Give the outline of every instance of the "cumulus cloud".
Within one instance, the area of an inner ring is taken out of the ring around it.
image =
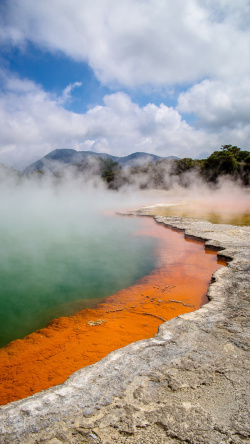
[[[0,96],[0,116],[1,124],[0,161],[16,167],[23,166],[23,162],[29,163],[31,161],[50,151],[50,147],[62,146],[65,140],[69,140],[70,134],[74,142],[82,134],[79,131],[79,124],[80,118],[77,114],[71,113],[66,110],[60,105],[61,99],[49,95],[39,86],[28,80],[22,80],[8,73],[8,74],[1,72],[1,79],[4,89]]]
[[[178,0],[174,2],[170,0],[161,1],[147,0],[94,0],[90,2],[86,0],[39,0],[35,2],[31,0],[9,0],[3,10],[3,20],[0,33],[0,38],[3,44],[10,43],[22,47],[28,40],[50,51],[61,51],[77,61],[87,61],[93,69],[98,79],[107,84],[116,84],[131,87],[146,85],[161,85],[199,81],[206,78],[226,79],[233,76],[237,79],[250,71],[249,44],[249,35],[250,5],[248,0],[227,0]]]
[[[178,105],[177,110],[188,113],[193,112],[199,119],[201,124],[214,128],[225,127],[236,128],[243,124],[248,125],[249,123],[250,107],[250,88],[249,77],[242,78],[240,83],[230,82],[226,83],[218,80],[205,80],[200,83],[193,86],[186,92],[181,93],[178,99]]]
[[[250,71],[249,51],[250,47],[250,5],[248,0],[167,0],[163,1],[147,0],[70,0],[21,0],[9,0],[0,4],[0,41],[3,47],[13,46],[25,51],[28,41],[51,53],[62,53],[74,60],[87,62],[102,83],[114,88],[116,92],[105,96],[102,105],[90,107],[86,113],[78,114],[63,108],[70,101],[73,89],[83,85],[80,81],[68,84],[60,95],[51,94],[35,83],[5,72],[0,73],[3,91],[0,97],[0,114],[2,133],[0,145],[0,161],[18,167],[23,167],[54,149],[63,147],[122,155],[137,151],[151,152],[162,156],[197,157],[203,152],[209,153],[226,143],[234,144],[249,150],[250,130],[249,118],[250,106],[250,91],[248,75]],[[123,87],[130,93],[138,88],[150,91],[173,90],[174,97],[180,91],[176,107],[151,103],[141,107],[122,91]],[[190,112],[194,117],[194,125],[190,123]]]
[[[4,86],[4,91],[0,96],[0,114],[1,126],[0,161],[15,167],[23,167],[43,156],[54,149],[68,147],[79,150],[92,150],[98,152],[106,152],[116,155],[126,155],[135,151],[143,151],[165,156],[176,154],[180,156],[193,155],[201,149],[207,148],[210,143],[216,142],[216,137],[210,137],[209,143],[205,132],[193,129],[181,116],[176,110],[163,104],[159,106],[152,104],[141,107],[132,101],[128,95],[122,92],[104,96],[104,105],[93,107],[83,114],[79,114],[63,109],[61,96],[57,97],[46,92],[38,85],[28,80],[22,80],[9,74],[1,72],[1,81]]]

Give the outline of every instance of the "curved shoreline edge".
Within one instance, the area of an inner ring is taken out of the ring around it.
[[[181,442],[219,444],[250,442],[249,363],[249,310],[250,288],[250,227],[226,225],[217,225],[204,221],[174,217],[155,216],[155,221],[185,232],[186,237],[205,240],[205,248],[217,249],[219,256],[230,260],[227,267],[216,270],[208,291],[209,302],[197,311],[178,316],[160,326],[157,335],[153,338],[136,342],[113,352],[97,363],[78,371],[68,378],[65,383],[19,401],[0,407],[0,442],[5,444],[12,443],[47,443],[51,444],[70,443],[161,443],[172,444]],[[148,215],[146,208],[125,214]]]

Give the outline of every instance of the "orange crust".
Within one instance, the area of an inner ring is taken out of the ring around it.
[[[21,340],[15,340],[0,350],[0,404],[5,404],[12,401],[24,398],[40,391],[64,382],[73,372],[85,366],[95,363],[112,351],[135,341],[152,337],[157,332],[159,324],[181,314],[195,310],[207,301],[205,295],[212,275],[216,269],[225,264],[217,261],[216,252],[205,252],[203,243],[196,241],[183,241],[184,235],[157,224],[150,218],[143,218],[143,230],[137,234],[153,236],[158,238],[156,252],[158,263],[157,268],[132,286],[109,297],[94,309],[85,309],[70,317],[64,317],[51,321],[47,327],[33,333]]]

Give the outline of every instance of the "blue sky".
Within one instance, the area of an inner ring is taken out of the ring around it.
[[[35,0],[9,0],[0,2],[0,40],[1,44],[0,63],[0,162],[16,168],[22,168],[57,148],[72,148],[78,150],[90,150],[123,156],[136,151],[150,152],[161,156],[200,157],[207,155],[224,144],[230,143],[250,150],[250,29],[250,6],[248,0],[240,0],[236,3],[232,0],[163,0],[91,0]]]
[[[71,94],[71,101],[64,106],[74,112],[81,113],[86,112],[89,108],[99,104],[103,104],[102,98],[106,95],[121,90],[118,86],[109,87],[108,85],[103,85],[95,76],[93,69],[89,66],[87,62],[77,62],[59,52],[53,54],[48,52],[29,42],[28,42],[24,51],[16,47],[8,48],[2,51],[2,55],[9,70],[17,73],[20,77],[29,79],[40,85],[48,92],[52,92],[59,95],[68,85],[79,81],[82,85],[73,90]],[[147,86],[140,88],[129,88],[123,87],[122,90],[128,94],[137,103],[141,106],[146,106],[150,101],[159,106],[163,102],[167,102],[169,106],[176,106],[178,95],[182,90],[187,90],[189,85],[182,85],[181,87],[175,86],[175,89],[154,88]],[[192,117],[188,114],[186,119],[191,121]]]
[[[38,47],[29,41],[24,50],[21,50],[17,47],[8,48],[2,51],[2,55],[6,62],[8,69],[12,72],[18,73],[21,78],[29,79],[38,84],[42,85],[42,88],[49,93],[60,95],[63,90],[70,84],[81,81],[82,85],[72,91],[71,96],[71,101],[66,105],[67,109],[80,113],[88,111],[89,106],[94,106],[102,103],[103,96],[111,92],[109,88],[106,87],[99,82],[90,66],[85,62],[77,62],[66,56],[60,52],[53,54]]]

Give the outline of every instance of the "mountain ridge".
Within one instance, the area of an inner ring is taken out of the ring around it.
[[[114,162],[117,162],[121,167],[128,166],[135,166],[140,164],[146,161],[151,161],[155,163],[156,161],[166,159],[171,160],[179,158],[175,156],[160,157],[154,154],[147,153],[143,152],[138,152],[132,153],[126,156],[115,156],[105,153],[98,153],[91,151],[78,151],[68,148],[60,148],[52,151],[40,159],[25,168],[23,171],[24,174],[30,174],[38,170],[44,172],[49,171],[53,173],[56,169],[65,167],[70,165],[79,164],[83,161],[91,158],[95,158],[110,159]]]

